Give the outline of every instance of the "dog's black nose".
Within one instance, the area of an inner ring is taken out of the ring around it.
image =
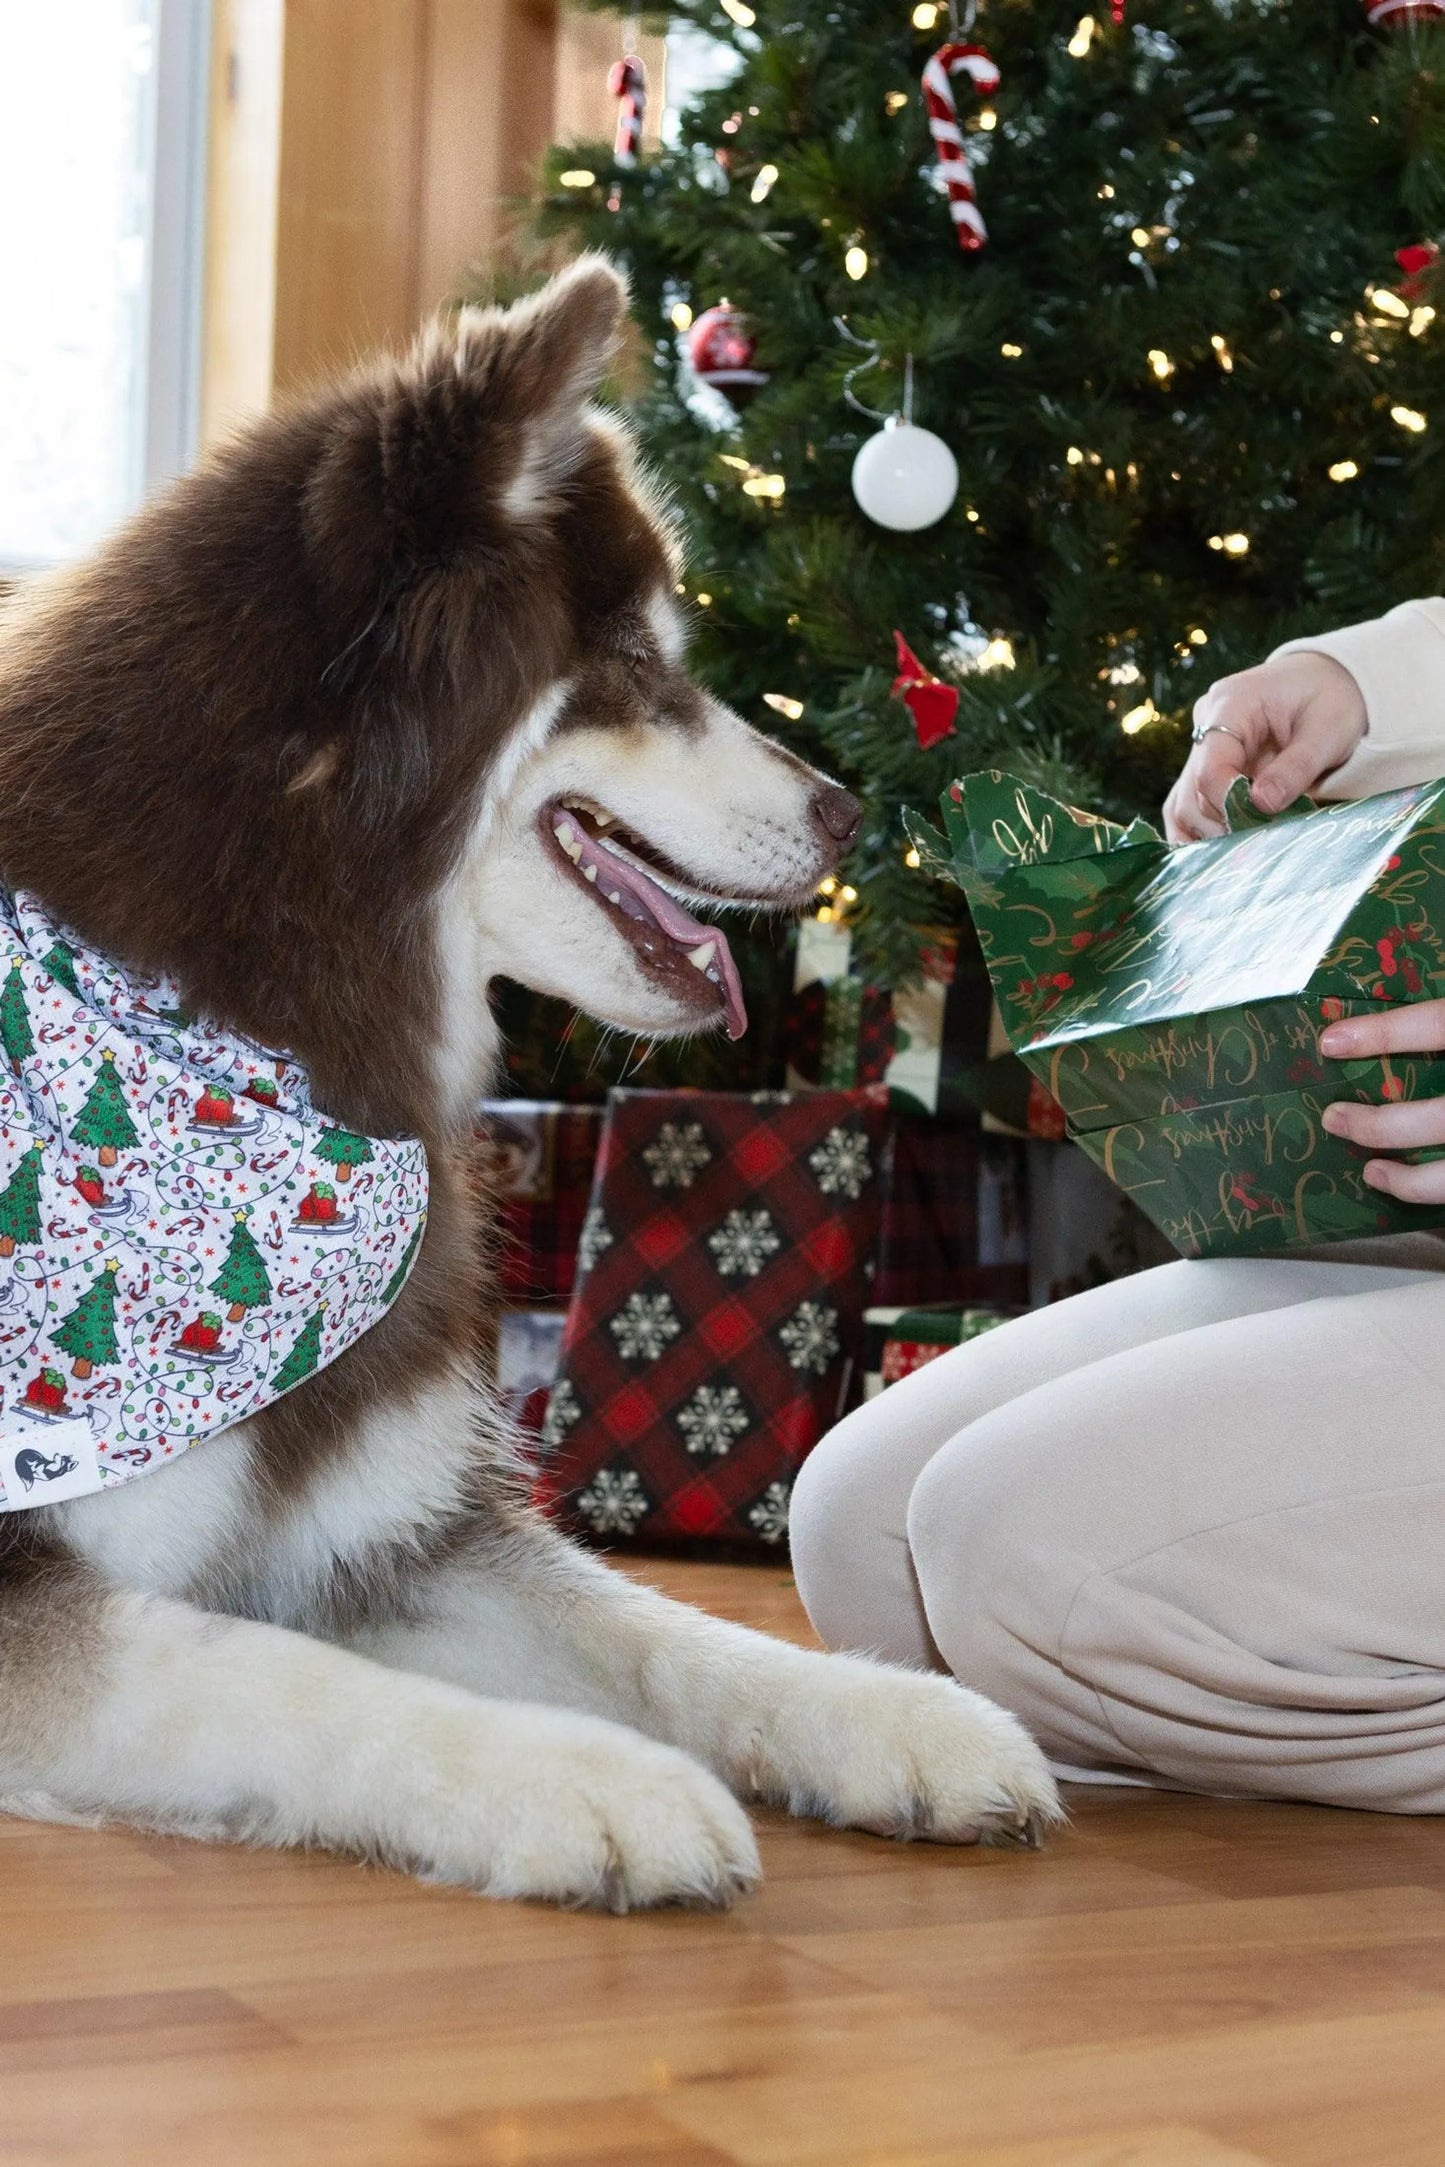
[[[832,784],[824,784],[814,795],[812,806],[814,817],[832,840],[844,848],[851,845],[858,835],[862,823],[863,809],[859,801],[845,789]]]

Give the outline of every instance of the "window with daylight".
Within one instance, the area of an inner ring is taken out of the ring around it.
[[[202,231],[207,9],[186,0],[0,0],[0,447],[0,574],[64,561],[87,550],[139,502],[149,485],[186,465],[194,447]]]

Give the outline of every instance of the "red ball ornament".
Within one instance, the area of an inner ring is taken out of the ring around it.
[[[1445,19],[1445,0],[1364,0],[1367,21],[1372,28],[1403,22],[1427,22]]]
[[[756,343],[742,314],[725,301],[705,311],[692,325],[687,336],[687,353],[697,379],[736,401],[745,399],[769,381],[769,373],[754,367]]]

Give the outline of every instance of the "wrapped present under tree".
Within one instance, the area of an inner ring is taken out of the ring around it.
[[[1330,1061],[1318,1039],[1327,1022],[1445,993],[1445,781],[1319,810],[1302,801],[1271,821],[1255,810],[1243,778],[1230,789],[1224,837],[1174,850],[1142,819],[1125,828],[1066,806],[997,771],[956,782],[942,799],[947,845],[922,821],[910,821],[915,846],[967,893],[1011,1044],[1068,1115],[1070,1133],[1183,1253],[1250,1253],[1441,1224],[1445,1209],[1407,1204],[1366,1186],[1361,1173],[1369,1153],[1322,1128],[1320,1114],[1329,1102],[1445,1095],[1445,1058]],[[1434,1148],[1403,1154],[1416,1161],[1445,1155]]]

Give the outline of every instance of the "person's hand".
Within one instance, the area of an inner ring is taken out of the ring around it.
[[[1194,706],[1195,729],[1209,732],[1197,741],[1164,806],[1165,831],[1170,843],[1197,841],[1225,833],[1224,800],[1231,783],[1241,774],[1253,777],[1253,801],[1262,811],[1276,812],[1312,787],[1349,757],[1365,733],[1367,718],[1363,697],[1351,672],[1325,654],[1305,652],[1287,655],[1217,681]]]
[[[1321,1052],[1332,1058],[1366,1058],[1382,1055],[1445,1051],[1445,1000],[1437,999],[1330,1024],[1320,1037]],[[1326,1106],[1321,1117],[1325,1129],[1367,1149],[1398,1150],[1445,1144],[1445,1097],[1371,1105],[1342,1101]],[[1362,1172],[1365,1183],[1404,1201],[1422,1204],[1445,1204],[1445,1160],[1415,1166],[1387,1158],[1369,1159]]]

